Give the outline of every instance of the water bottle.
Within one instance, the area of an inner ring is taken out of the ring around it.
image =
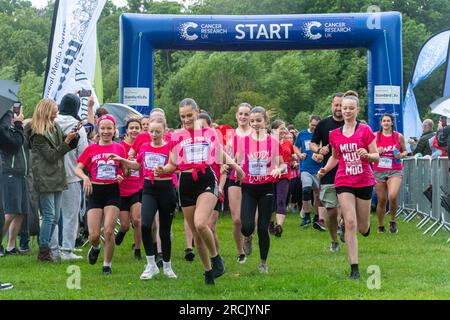
[[[394,146],[393,152],[394,158],[399,152],[399,150],[395,147],[397,146]],[[395,158],[395,163],[398,164],[402,161],[401,160],[397,158]]]

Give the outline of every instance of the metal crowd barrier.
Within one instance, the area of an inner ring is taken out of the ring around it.
[[[450,208],[442,205],[442,198],[446,198],[450,201],[450,174],[449,169],[450,163],[448,157],[441,157],[433,159],[429,158],[418,158],[412,157],[403,159],[403,178],[402,187],[399,196],[399,209],[396,214],[404,216],[404,221],[409,222],[418,216],[420,219],[416,226],[420,229],[427,227],[423,233],[426,234],[434,229],[432,236],[436,234],[443,228],[450,232]],[[450,242],[450,237],[447,241]]]

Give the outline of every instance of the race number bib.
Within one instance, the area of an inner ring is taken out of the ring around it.
[[[97,170],[97,179],[100,180],[115,180],[117,175],[116,173],[117,167],[115,164],[105,163],[103,163],[98,165]]]
[[[378,167],[381,168],[388,169],[392,169],[393,163],[393,162],[392,158],[382,157],[381,156],[378,163]]]
[[[204,162],[208,160],[210,151],[210,147],[209,144],[205,143],[197,143],[199,144],[194,144],[186,145],[183,147],[186,160],[190,163],[200,162]]]
[[[249,160],[249,175],[254,176],[267,176],[268,173],[267,162],[268,164],[267,160]]]
[[[130,178],[131,177],[140,178],[140,173],[139,171],[131,170]]]
[[[288,173],[288,169],[289,163],[283,163],[287,166],[286,167],[281,173],[283,175],[287,174]]]
[[[167,158],[167,156],[165,155],[147,152],[145,153],[144,162],[146,169],[151,170],[158,166],[162,166],[165,165]]]

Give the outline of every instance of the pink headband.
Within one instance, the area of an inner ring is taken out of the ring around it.
[[[116,122],[116,121],[114,117],[108,114],[102,116],[98,119],[97,124],[99,125],[101,121],[108,120],[109,120],[114,123],[115,126]]]

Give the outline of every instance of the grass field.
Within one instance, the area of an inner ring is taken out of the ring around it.
[[[197,255],[194,262],[189,263],[184,260],[184,239],[182,229],[182,216],[177,214],[173,225],[174,237],[172,264],[179,279],[168,279],[161,273],[155,278],[146,282],[139,280],[145,261],[138,262],[134,260],[131,248],[132,234],[128,233],[122,245],[116,249],[112,265],[113,275],[104,277],[101,273],[101,256],[95,266],[89,265],[85,259],[77,263],[43,264],[36,262],[36,247],[31,256],[8,256],[0,259],[0,281],[14,283],[15,289],[0,292],[0,300],[7,299],[160,299],[212,300],[255,299],[291,300],[314,299],[450,299],[450,283],[448,279],[450,267],[450,244],[446,244],[448,233],[442,232],[432,238],[419,232],[414,223],[399,222],[399,234],[376,234],[376,220],[372,216],[372,233],[367,239],[359,235],[361,281],[347,280],[349,270],[346,247],[342,244],[340,253],[329,253],[329,232],[319,232],[311,228],[304,229],[299,227],[298,213],[288,215],[285,229],[281,238],[272,237],[268,261],[269,275],[261,275],[258,271],[259,255],[256,238],[253,244],[253,253],[243,265],[238,264],[231,235],[231,220],[229,215],[222,215],[218,225],[221,253],[226,263],[226,274],[217,280],[215,286],[204,285],[202,268]],[[69,290],[65,284],[70,276],[67,270],[71,264],[78,264],[81,272],[81,290]],[[366,271],[370,265],[380,266],[381,274],[381,289],[368,289],[367,282],[370,276]],[[87,252],[88,248],[84,248],[83,257]]]

